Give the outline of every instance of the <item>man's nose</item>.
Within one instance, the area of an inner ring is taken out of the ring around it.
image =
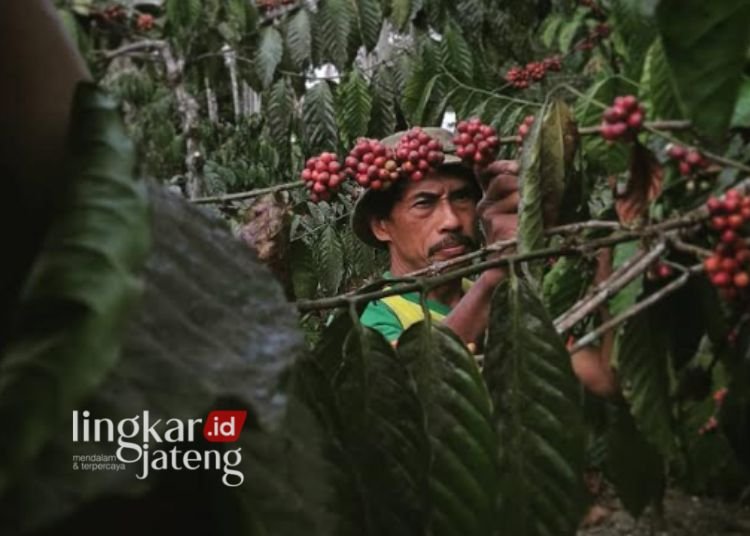
[[[441,231],[454,231],[461,228],[461,221],[455,208],[451,202],[445,199],[441,199],[439,208],[440,212]]]

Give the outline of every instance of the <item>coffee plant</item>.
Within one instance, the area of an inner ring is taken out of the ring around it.
[[[573,535],[591,501],[583,476],[592,469],[602,473],[630,514],[659,510],[668,487],[730,500],[747,500],[750,470],[750,6],[745,0],[576,1],[404,0],[132,0],[57,0],[57,14],[96,82],[79,86],[73,105],[65,193],[41,183],[34,195],[3,198],[18,213],[34,214],[36,200],[57,197],[42,242],[7,262],[0,344],[0,526],[3,534],[101,533],[105,526],[127,533],[230,533],[246,535]],[[489,257],[488,245],[435,275],[429,268],[396,282],[381,279],[388,257],[359,243],[349,227],[350,214],[363,187],[384,188],[398,180],[421,180],[449,150],[423,130],[437,125],[450,129],[456,153],[470,166],[498,158],[520,161],[519,230],[511,251]],[[72,472],[71,412],[78,407],[121,420],[149,408],[155,418],[193,417],[214,409],[249,409],[241,438],[243,486],[224,488],[212,472],[163,472],[141,482],[132,473]],[[430,320],[414,324],[392,345],[357,319],[371,299],[425,289],[502,264],[510,274],[494,293],[482,365],[453,333]],[[569,355],[602,342],[613,334],[612,360],[620,392],[605,401],[581,390]],[[611,263],[595,281],[598,252],[611,252]],[[408,132],[393,148],[379,141],[400,131]]]

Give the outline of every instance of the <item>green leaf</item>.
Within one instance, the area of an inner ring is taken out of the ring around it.
[[[349,37],[355,16],[354,8],[350,0],[321,0],[318,4],[315,23],[316,29],[314,35],[318,43],[318,47],[323,61],[327,60],[332,62],[342,72],[347,62]]]
[[[461,340],[446,328],[419,322],[403,333],[398,342],[398,357],[412,371],[421,403],[426,413],[426,424],[432,452],[429,480],[433,535],[449,534],[480,535],[493,534],[496,521],[497,476],[496,457],[498,441],[492,426],[490,399],[475,360]]]
[[[339,123],[342,128],[342,138],[353,144],[356,138],[366,135],[372,107],[372,97],[369,91],[368,84],[357,68],[349,73],[346,79],[338,88],[339,112]]]
[[[579,33],[581,29],[585,27],[584,21],[588,13],[587,9],[579,7],[570,21],[564,23],[558,33],[558,39],[560,51],[564,54],[567,54],[571,50],[574,40]]]
[[[559,214],[561,201],[567,184],[572,177],[572,166],[576,148],[577,137],[572,115],[568,107],[560,100],[556,100],[546,105],[537,114],[543,119],[535,121],[524,144],[521,160],[520,180],[521,200],[519,208],[519,252],[528,252],[543,247],[545,243],[544,230],[545,226],[554,225]]]
[[[660,38],[654,41],[646,56],[641,83],[640,99],[649,111],[649,119],[653,120],[666,119],[680,119],[684,117],[679,105],[673,85],[673,81]]]
[[[279,31],[273,26],[268,26],[262,30],[258,49],[256,55],[256,66],[258,75],[264,88],[269,87],[273,81],[275,70],[281,61],[283,54],[283,40]]]
[[[565,312],[584,295],[588,285],[590,269],[587,265],[586,261],[580,258],[568,257],[561,257],[545,276],[543,282],[543,293],[545,306],[552,318],[556,318]]]
[[[287,47],[292,60],[297,67],[304,67],[311,57],[312,45],[312,40],[309,13],[305,8],[301,8],[289,18],[286,27],[286,37]]]
[[[298,299],[313,299],[316,295],[318,281],[316,272],[313,251],[301,240],[296,240],[291,243],[289,262],[292,272],[292,281],[295,297]]]
[[[247,29],[249,3],[244,0],[227,0],[226,5],[228,23],[232,25],[239,36],[244,35]]]
[[[267,122],[271,138],[276,145],[280,147],[286,147],[290,142],[292,121],[295,113],[294,104],[294,94],[287,78],[281,78],[272,85],[269,95],[267,106]]]
[[[620,403],[607,405],[608,427],[606,435],[607,447],[606,474],[615,487],[618,497],[631,515],[638,518],[649,504],[660,502],[666,489],[666,473],[664,460],[654,446],[647,441],[638,430],[626,404]]]
[[[390,534],[407,536],[424,533],[427,523],[427,472],[430,462],[430,448],[425,429],[422,407],[405,364],[381,334],[369,328],[360,327],[349,334],[344,347],[345,360],[343,369],[337,377],[335,387],[341,419],[343,449],[349,459],[353,460],[357,480],[362,489],[357,490],[365,512],[369,534]]]
[[[641,293],[643,288],[643,274],[636,277],[615,295],[609,302],[609,310],[612,315],[616,316],[628,309],[636,303],[638,297]],[[613,262],[613,269],[616,270],[622,266],[627,261],[632,259],[640,250],[640,244],[636,241],[617,244],[614,249]]]
[[[442,57],[445,68],[460,80],[467,82],[471,81],[474,67],[472,57],[472,53],[467,42],[464,39],[459,28],[452,23],[447,25],[443,33],[443,39],[440,44]]]
[[[177,34],[186,34],[190,32],[201,16],[202,10],[202,5],[201,0],[166,0],[166,18],[169,28],[175,30]]]
[[[326,150],[336,151],[338,142],[336,117],[334,105],[334,98],[327,81],[320,81],[308,90],[303,98],[303,118],[305,138],[305,145],[308,149],[307,153],[312,154]]]
[[[619,378],[626,398],[630,403],[637,427],[668,461],[675,452],[675,439],[672,428],[668,350],[668,332],[663,323],[665,319],[657,307],[652,307],[631,318],[617,338],[617,351],[616,360]]]
[[[541,135],[541,159],[540,172],[542,195],[542,203],[543,219],[545,227],[554,226],[558,221],[563,195],[566,189],[571,186],[576,176],[573,169],[573,164],[577,149],[578,141],[577,129],[572,112],[564,101],[556,99],[548,107],[543,117]]]
[[[396,114],[396,101],[395,96],[396,92],[394,80],[389,68],[383,65],[377,67],[374,73],[371,86],[372,100],[372,111],[370,121],[368,128],[368,134],[373,137],[379,139],[392,135],[395,131],[397,119]]]
[[[553,44],[555,41],[560,27],[564,20],[561,14],[553,13],[548,16],[545,20],[542,28],[540,32],[541,36],[541,41],[546,48],[552,48]]]
[[[642,0],[613,0],[610,10],[617,34],[624,47],[623,54],[626,64],[625,74],[632,79],[640,79],[646,53],[657,34],[657,30],[653,18],[653,14],[648,12],[648,8]]]
[[[315,253],[319,279],[325,292],[330,295],[335,294],[338,290],[342,282],[344,271],[344,265],[342,255],[342,246],[333,225],[327,225],[321,234]]]
[[[383,20],[383,16],[381,4],[379,0],[357,0],[357,4],[359,19],[360,31],[363,43],[368,51],[372,51],[377,44],[380,34]]]
[[[390,17],[397,31],[403,30],[410,19],[412,12],[411,0],[390,0],[390,4],[391,10]]]
[[[732,116],[731,125],[732,128],[750,128],[750,77],[746,76],[743,76],[742,83],[736,105]]]
[[[709,4],[700,0],[662,0],[657,7],[657,19],[666,57],[670,66],[681,106],[696,128],[715,140],[723,137],[731,119],[740,88],[742,72],[746,61],[746,54],[750,40],[750,4],[744,0],[718,0]]]
[[[17,322],[5,343],[0,366],[0,418],[9,435],[0,448],[0,491],[4,491],[16,471],[36,456],[58,427],[69,419],[73,408],[99,385],[119,357],[123,332],[134,302],[141,295],[138,275],[149,247],[148,211],[145,184],[135,178],[135,151],[125,132],[116,103],[92,85],[80,84],[75,95],[72,114],[69,155],[66,168],[70,189],[27,278],[16,313]]]
[[[501,283],[494,294],[489,324],[489,337],[485,355],[484,375],[493,401],[494,415],[499,441],[500,510],[498,516],[500,534],[549,535],[574,535],[585,506],[582,479],[584,464],[584,430],[579,386],[572,370],[570,357],[541,302],[527,283],[513,276]]]
[[[520,253],[526,253],[542,247],[545,243],[542,204],[542,179],[541,175],[542,149],[542,121],[538,118],[545,115],[547,110],[546,105],[539,112],[523,144],[519,177],[520,199],[518,211],[518,248]]]

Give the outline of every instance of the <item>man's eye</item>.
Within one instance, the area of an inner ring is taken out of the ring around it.
[[[413,206],[419,208],[427,208],[431,206],[433,202],[427,199],[421,199],[416,201],[415,202]]]

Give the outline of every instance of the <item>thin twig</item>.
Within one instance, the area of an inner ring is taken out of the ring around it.
[[[637,303],[619,315],[609,320],[577,341],[570,349],[570,353],[574,353],[591,344],[608,331],[619,325],[632,317],[654,305],[669,295],[685,285],[688,281],[690,276],[703,271],[702,263],[688,268],[681,276],[651,295]]]
[[[198,204],[221,203],[246,199],[257,197],[267,194],[300,188],[306,185],[301,181],[295,181],[267,187],[241,192],[216,196],[203,197],[192,199],[192,202]]]
[[[672,131],[685,130],[692,128],[692,124],[690,121],[682,120],[661,120],[659,121],[644,122],[643,127],[647,129],[660,129]],[[597,125],[593,126],[580,127],[578,130],[578,134],[583,136],[587,135],[598,134],[601,132],[601,125]]]
[[[647,270],[666,248],[666,244],[662,241],[640,258],[616,278],[610,277],[605,284],[598,291],[576,303],[572,308],[555,320],[555,326],[558,332],[562,333],[568,330],[600,306],[625,287],[638,276]]]
[[[508,239],[489,244],[478,250],[448,260],[435,263],[425,268],[408,273],[404,277],[416,277],[424,275],[436,275],[443,272],[451,267],[458,266],[479,258],[484,258],[491,253],[504,251],[508,248],[517,244],[517,239]],[[585,229],[623,230],[622,226],[617,222],[612,221],[590,220],[591,221],[579,222],[550,228],[544,231],[545,236],[564,235],[576,234]]]
[[[138,41],[129,43],[111,51],[100,51],[99,53],[106,59],[110,60],[123,55],[127,55],[134,52],[140,52],[144,50],[155,49],[160,49],[168,45],[164,40],[140,40]]]
[[[315,300],[302,300],[295,302],[300,311],[318,310],[349,306],[352,303],[364,302],[413,291],[438,287],[450,281],[483,272],[487,269],[557,256],[585,255],[604,247],[636,239],[659,235],[664,231],[658,231],[659,226],[655,225],[647,228],[618,232],[606,237],[595,239],[575,245],[574,241],[555,247],[546,248],[520,254],[502,255],[496,258],[477,263],[470,266],[459,268],[448,273],[432,277],[419,278],[415,281],[401,284],[395,284],[391,281],[381,280],[382,284],[392,284],[391,288],[359,294],[355,291],[337,296]],[[682,219],[682,226],[694,225],[692,214]],[[671,225],[678,229],[677,221],[671,221]]]

